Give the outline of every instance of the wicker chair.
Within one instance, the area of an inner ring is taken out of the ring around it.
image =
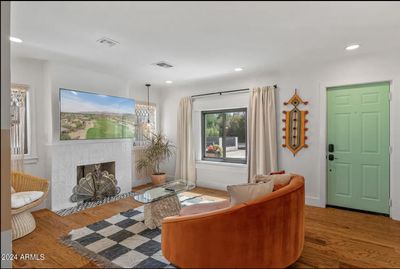
[[[31,191],[41,191],[44,193],[42,197],[35,201],[22,207],[11,210],[12,236],[12,240],[14,240],[24,236],[32,232],[36,227],[36,223],[33,215],[27,210],[39,205],[44,202],[48,194],[49,184],[47,180],[37,177],[29,175],[19,172],[11,172],[11,184],[16,192]]]

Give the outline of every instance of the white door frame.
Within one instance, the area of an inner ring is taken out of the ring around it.
[[[319,160],[319,165],[320,169],[319,173],[320,183],[320,196],[319,207],[326,207],[327,201],[327,182],[326,165],[326,161],[327,129],[327,90],[332,87],[347,86],[363,84],[385,82],[389,82],[390,86],[390,92],[392,93],[395,89],[393,79],[389,78],[383,78],[374,80],[347,81],[349,80],[326,82],[320,84],[319,96],[320,106],[320,129]],[[390,157],[390,171],[389,175],[390,177],[389,181],[390,189],[389,199],[394,196],[394,189],[390,186],[395,186],[394,182],[395,178],[394,172],[395,168],[394,159]],[[390,141],[390,145],[393,146],[394,144],[394,128],[391,126],[394,126],[394,119],[395,109],[393,104],[391,102],[390,107]],[[393,206],[390,209],[390,217],[393,217]]]

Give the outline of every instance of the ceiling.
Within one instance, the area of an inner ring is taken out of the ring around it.
[[[377,53],[384,51],[400,49],[400,2],[114,2],[21,2],[13,1],[11,8],[11,35],[22,39],[24,43],[12,43],[12,56],[26,57],[66,62],[110,73],[139,82],[151,82],[162,86],[167,79],[179,83],[235,74],[233,68],[244,67],[242,73],[261,72],[275,72],[291,66],[303,66],[347,57],[351,55]],[[95,42],[102,37],[108,37],[121,43],[117,46],[107,47]],[[170,69],[162,69],[151,64],[159,61],[166,61],[175,66]],[[353,43],[358,43],[362,46],[356,51],[345,51],[344,47]]]

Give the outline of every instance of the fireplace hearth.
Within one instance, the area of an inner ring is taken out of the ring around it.
[[[73,202],[89,202],[100,200],[106,197],[114,196],[120,193],[121,189],[117,185],[117,181],[114,176],[115,170],[115,162],[111,162],[107,163],[96,164],[90,165],[78,166],[77,171],[77,185],[73,189],[73,193],[70,199]]]

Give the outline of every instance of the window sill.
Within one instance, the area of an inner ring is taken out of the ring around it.
[[[247,164],[242,163],[238,163],[222,162],[207,161],[203,160],[197,160],[196,163],[196,167],[197,169],[197,164],[204,165],[221,166],[233,167],[242,168],[247,168]]]
[[[37,163],[39,158],[36,156],[25,156],[24,159],[24,164],[35,164]]]

